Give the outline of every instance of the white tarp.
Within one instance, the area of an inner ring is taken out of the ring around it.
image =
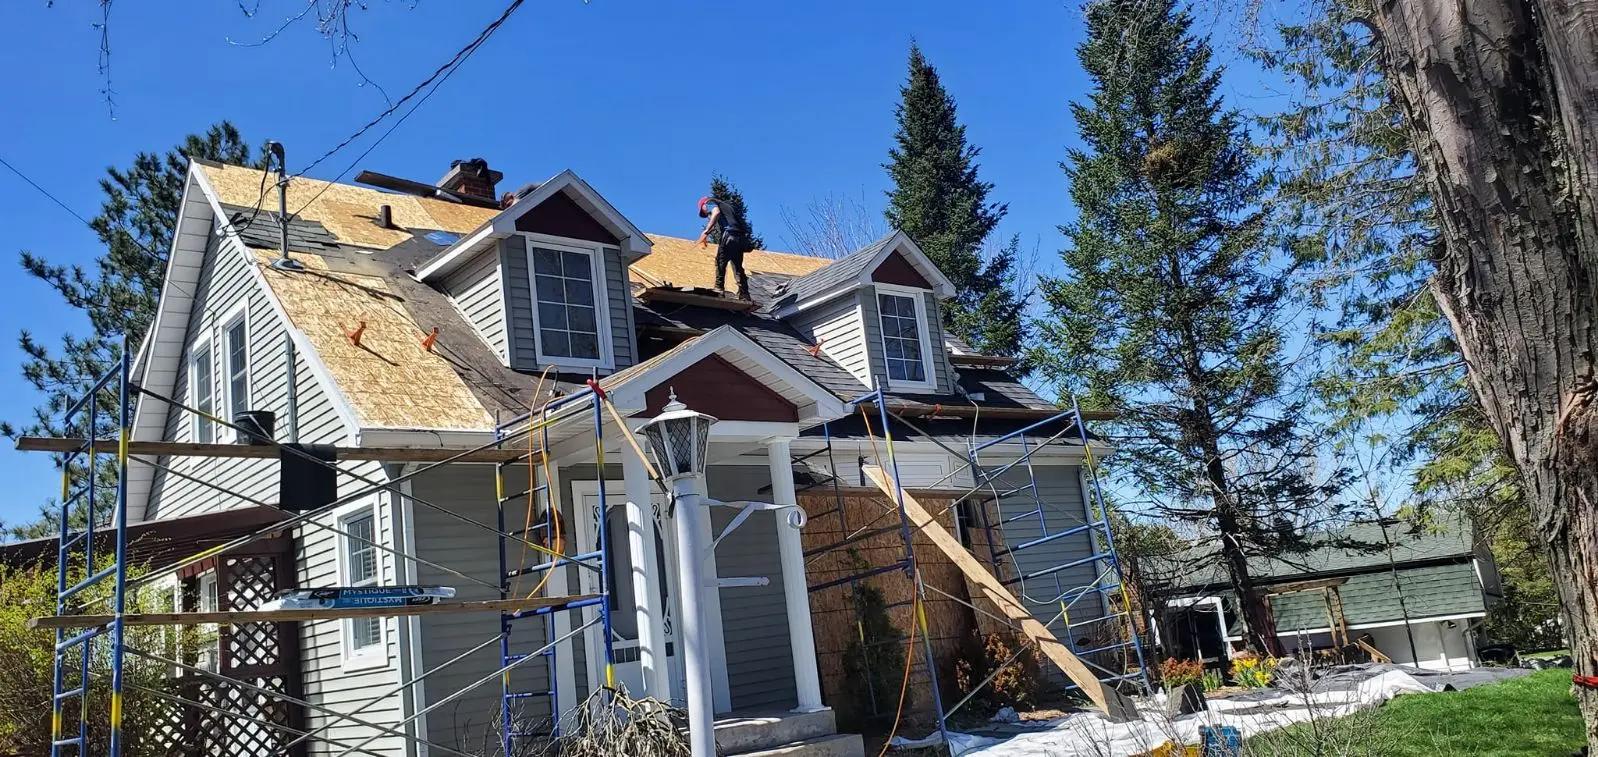
[[[1162,705],[1151,702],[1141,708],[1146,711],[1142,719],[1124,723],[1112,723],[1096,712],[1084,712],[1038,725],[1038,730],[1002,737],[950,733],[952,753],[959,756],[1002,757],[1109,757],[1142,753],[1168,742],[1198,744],[1200,726],[1234,726],[1245,737],[1315,718],[1340,717],[1365,708],[1373,707],[1404,693],[1428,693],[1436,691],[1404,671],[1388,670],[1356,682],[1318,680],[1309,693],[1290,692],[1274,689],[1237,698],[1210,700],[1210,710],[1171,720],[1160,712]],[[915,742],[895,739],[895,746],[908,746]]]

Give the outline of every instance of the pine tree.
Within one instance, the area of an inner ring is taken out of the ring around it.
[[[754,232],[754,228],[743,195],[725,176],[719,173],[712,174],[710,185],[710,196],[727,207],[736,211],[750,227],[750,241],[754,249],[764,249],[765,244],[763,238]],[[713,230],[710,238],[713,243],[720,244],[719,230]]]
[[[1006,205],[988,201],[993,184],[979,180],[976,159],[981,151],[966,141],[965,127],[958,122],[955,102],[940,82],[939,75],[917,46],[910,46],[909,75],[896,110],[897,130],[886,168],[894,184],[885,213],[890,225],[908,234],[955,285],[958,295],[945,305],[946,328],[982,353],[1018,357],[1025,334],[1022,315],[1027,297],[1016,291],[1018,243],[1016,239],[985,261],[981,248],[1007,211]]]
[[[1118,411],[1117,471],[1122,481],[1150,501],[1150,513],[1166,523],[1184,523],[1206,535],[1204,558],[1222,566],[1241,604],[1247,643],[1259,652],[1280,652],[1268,606],[1249,571],[1248,558],[1307,549],[1305,535],[1342,513],[1333,496],[1347,474],[1315,468],[1316,443],[1299,423],[1307,407],[1291,385],[1283,323],[1290,265],[1267,237],[1248,133],[1236,111],[1226,110],[1217,93],[1221,75],[1207,43],[1190,35],[1191,17],[1171,0],[1099,0],[1087,6],[1087,36],[1077,56],[1094,83],[1088,100],[1071,105],[1085,148],[1071,150],[1063,165],[1080,218],[1062,229],[1070,244],[1062,253],[1066,277],[1045,279],[1042,286],[1050,314],[1042,321],[1035,363],[1058,387],[1086,394],[1087,405]]]
[[[19,427],[10,423],[0,424],[0,433],[13,437],[23,434],[55,436],[66,435],[59,414],[116,363],[124,340],[135,351],[154,318],[184,189],[190,157],[246,165],[252,154],[234,126],[224,121],[209,128],[205,133],[187,135],[179,145],[164,154],[138,153],[127,169],[109,168],[99,184],[104,195],[100,213],[89,222],[105,249],[90,270],[78,265],[57,265],[30,251],[20,253],[23,270],[56,290],[68,307],[84,312],[91,328],[87,336],[65,335],[59,347],[52,349],[23,329],[18,341],[27,358],[22,366],[23,377],[44,396],[30,420]],[[54,505],[42,505],[40,521],[9,528],[11,535],[26,538],[55,532]]]

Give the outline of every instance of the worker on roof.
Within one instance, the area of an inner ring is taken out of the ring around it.
[[[712,230],[717,231],[718,240],[715,285],[718,290],[725,291],[725,275],[728,264],[732,267],[737,287],[736,298],[745,300],[749,299],[747,275],[743,265],[744,254],[753,249],[750,226],[737,209],[710,196],[700,198],[698,205],[699,217],[709,219],[697,242],[703,248]]]

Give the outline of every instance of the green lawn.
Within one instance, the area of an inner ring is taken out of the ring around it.
[[[1398,757],[1445,755],[1568,755],[1583,747],[1584,728],[1575,700],[1570,695],[1570,670],[1550,669],[1517,679],[1458,692],[1401,696],[1384,706],[1335,721],[1310,725],[1305,723],[1248,740],[1249,755],[1319,755],[1333,757],[1379,755]]]

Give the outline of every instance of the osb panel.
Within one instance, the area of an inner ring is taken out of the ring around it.
[[[343,184],[335,184],[298,176],[289,181],[286,206],[305,220],[321,222],[341,243],[384,249],[412,238],[408,231],[380,228],[374,222],[380,205],[390,205],[393,223],[403,229],[437,229],[462,234],[471,232],[498,214],[497,210]],[[267,194],[262,207],[275,212],[277,200],[273,177],[258,169],[229,165],[221,166],[198,164],[223,203],[251,207],[262,201],[263,177]]]
[[[490,429],[494,421],[446,361],[422,347],[424,335],[382,278],[329,272],[324,262],[315,255],[295,256],[309,271],[284,272],[269,267],[276,251],[252,250],[267,280],[296,328],[305,334],[366,427],[452,429]],[[358,347],[345,334],[355,330],[362,320],[367,324]]]
[[[845,584],[809,594],[816,637],[818,664],[825,696],[858,711],[868,699],[862,684],[845,675],[845,652],[858,635],[851,588]],[[837,543],[853,533],[899,524],[896,506],[885,496],[842,497],[841,517],[838,499],[826,493],[800,494],[799,501],[811,518],[802,532],[806,551]],[[807,559],[807,581],[813,586],[903,559],[903,541],[897,529]],[[928,588],[925,610],[939,676],[946,693],[953,691],[953,671],[961,641],[977,627],[971,608]],[[926,537],[918,533],[913,543],[924,584],[969,602],[970,596],[961,570]],[[912,624],[913,581],[904,572],[894,571],[863,580],[883,594],[893,624],[908,638]],[[913,711],[924,716],[931,712],[930,684],[919,639],[912,656]],[[925,506],[938,512],[940,524],[952,530],[955,521],[949,500],[923,499]],[[887,653],[903,664],[905,644],[892,649],[873,649],[872,654]]]
[[[632,264],[630,271],[633,281],[647,287],[664,286],[712,288],[714,284],[716,244],[710,243],[702,249],[694,240],[648,234],[653,246],[650,253]],[[756,250],[745,254],[744,267],[748,273],[771,273],[797,276],[807,274],[831,263],[828,259],[803,255]]]

